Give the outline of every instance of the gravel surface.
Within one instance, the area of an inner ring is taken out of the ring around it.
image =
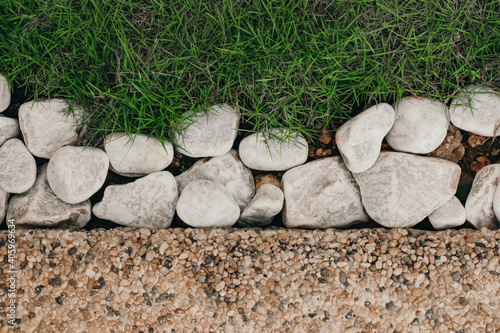
[[[7,323],[8,288],[7,231],[0,231],[1,276],[0,285],[0,332],[315,332],[500,332],[500,272],[499,255],[500,231],[462,229],[437,232],[407,229],[309,230],[263,229],[142,229],[118,228],[109,230],[99,229],[88,231],[46,230],[17,231],[17,325],[10,328]]]

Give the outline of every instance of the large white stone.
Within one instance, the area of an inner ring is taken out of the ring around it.
[[[13,138],[17,138],[19,134],[19,123],[17,119],[4,117],[0,117],[0,146],[1,146],[8,140]]]
[[[286,227],[291,228],[297,227],[312,228],[346,227],[359,222],[365,222],[369,219],[362,206],[359,189],[351,174],[342,161],[340,155],[316,160],[289,170],[282,176],[282,185],[285,199],[283,211],[283,221]]]
[[[497,188],[500,181],[500,164],[494,164],[483,167],[477,174],[474,179],[472,187],[466,201],[465,208],[467,219],[474,226],[479,229],[484,227],[492,229],[496,229],[500,227],[500,223],[495,214],[494,207],[494,199]]]
[[[176,209],[179,217],[183,222],[193,227],[229,227],[235,224],[240,215],[240,208],[232,196],[227,192],[225,188],[216,182],[209,180],[196,180],[191,182],[185,187],[178,200]]]
[[[466,219],[466,215],[464,207],[458,198],[454,196],[442,206],[437,209],[432,213],[428,217],[430,222],[434,229],[439,230],[456,227],[460,226],[465,223]]]
[[[374,164],[380,154],[382,141],[394,124],[395,114],[393,107],[386,103],[382,103],[371,107],[343,124],[336,132],[336,143],[340,153],[347,168],[354,173],[359,173],[367,170]]]
[[[449,109],[449,114],[451,122],[457,127],[463,130],[482,136],[492,137],[500,134],[500,94],[492,89],[485,87],[473,86],[469,86],[464,91],[459,93],[453,100]]]
[[[19,122],[21,131],[28,150],[35,156],[48,159],[61,147],[67,145],[73,145],[78,141],[80,129],[79,127],[83,114],[82,108],[73,103],[73,114],[68,114],[66,110],[69,108],[69,104],[65,100],[59,99],[49,99],[51,100],[32,101],[22,104],[19,110]]]
[[[304,137],[299,133],[294,133],[285,129],[272,129],[269,134],[261,132],[252,134],[246,137],[240,142],[239,149],[240,158],[245,165],[251,169],[266,171],[284,171],[294,167],[305,163],[308,156],[308,144]]]
[[[9,196],[9,193],[6,192],[0,189],[0,223],[1,223],[5,216],[7,208],[7,204]]]
[[[177,185],[174,176],[169,172],[165,171],[161,171],[150,174],[131,183],[123,185],[113,185],[106,187],[102,201],[93,206],[93,213],[99,218],[109,220],[115,223],[130,227],[143,228],[166,228],[170,226],[174,215],[178,196]]]
[[[8,219],[12,218],[16,220],[16,225],[28,227],[46,227],[69,228],[82,228],[90,221],[91,215],[91,204],[89,199],[77,204],[69,204],[61,200],[54,194],[49,185],[47,178],[47,163],[39,168],[37,178],[35,184],[25,193],[14,195],[9,201],[7,216]]]
[[[0,113],[4,111],[9,107],[11,99],[11,92],[10,87],[7,80],[4,76],[0,74]]]
[[[132,137],[127,136],[124,132],[117,132],[106,136],[104,148],[110,160],[110,169],[115,172],[123,176],[132,177],[139,177],[163,170],[172,162],[174,155],[173,147],[171,143],[166,141],[162,143],[161,141],[155,138],[140,134],[135,135]]]
[[[452,198],[456,192],[460,176],[461,170],[457,164],[439,158],[425,157],[395,152],[382,152],[375,164],[365,172],[353,175],[359,185],[363,204],[369,216],[378,223],[386,227],[410,227],[418,223]]]
[[[428,98],[420,97],[404,97],[395,106],[396,116],[393,127],[388,133],[386,137],[387,142],[394,150],[419,154],[427,154],[434,150],[442,143],[446,136],[448,127],[449,126],[446,114],[447,109],[445,104],[438,101],[432,101]]]
[[[240,160],[237,151],[232,149],[229,153],[209,159],[209,158],[197,161],[192,167],[176,177],[179,193],[181,193],[188,184],[195,180],[210,180],[215,181],[224,187],[228,193],[232,195],[242,210],[251,200],[255,192],[255,185],[252,173]]]
[[[62,200],[68,203],[74,204],[82,202],[88,199],[102,187],[106,178],[109,166],[109,159],[106,153],[100,149],[88,147],[65,146],[58,149],[53,155],[48,164],[47,173],[48,181],[53,192]]]
[[[264,184],[259,188],[254,197],[248,205],[243,211],[238,222],[238,225],[246,227],[262,227],[270,224],[275,216],[282,210],[284,198],[284,194],[280,188],[270,184]]]
[[[196,158],[201,157],[219,156],[227,153],[232,147],[238,131],[239,125],[240,114],[237,108],[232,107],[226,104],[216,105],[211,107],[205,112],[202,110],[193,115],[190,111],[184,114],[187,119],[183,121],[178,130],[174,133],[173,138],[177,151],[187,156]]]
[[[22,193],[28,190],[34,183],[36,179],[37,168],[35,159],[26,148],[23,142],[18,139],[9,139],[0,148],[0,189],[9,193]]]

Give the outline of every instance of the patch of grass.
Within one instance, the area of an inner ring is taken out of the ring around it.
[[[34,98],[44,96],[69,98],[86,108],[89,130],[98,137],[120,129],[130,133],[144,133],[165,139],[171,130],[175,130],[184,112],[223,102],[239,105],[246,129],[254,131],[282,126],[314,137],[320,127],[327,127],[376,102],[392,102],[407,95],[424,95],[445,101],[468,83],[500,85],[500,2],[496,0],[447,1],[341,0],[260,0],[256,1],[224,0],[213,1],[195,0],[148,1],[94,0],[69,1],[65,0],[39,1],[4,0],[0,9],[0,70],[9,80],[31,92]]]

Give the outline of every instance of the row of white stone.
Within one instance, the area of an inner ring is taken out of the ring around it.
[[[328,158],[301,166],[307,159],[307,142],[300,134],[284,131],[271,132],[274,136],[290,138],[283,143],[262,133],[248,136],[239,145],[239,155],[231,150],[239,123],[238,111],[226,105],[213,106],[206,115],[200,114],[190,118],[190,126],[174,135],[173,140],[184,154],[193,157],[218,156],[209,161],[201,160],[175,180],[169,172],[160,172],[172,162],[173,148],[171,144],[138,134],[132,141],[121,132],[106,137],[104,149],[67,146],[77,141],[82,132],[77,126],[83,114],[76,105],[72,116],[64,117],[62,112],[69,104],[61,100],[29,102],[22,105],[19,111],[19,127],[16,120],[0,117],[0,162],[7,166],[0,171],[0,187],[7,202],[8,193],[19,193],[10,200],[7,216],[32,225],[43,218],[48,225],[65,223],[80,227],[90,219],[90,197],[103,185],[108,169],[125,176],[148,176],[126,185],[108,186],[102,202],[92,209],[96,216],[129,226],[166,227],[170,225],[175,209],[182,220],[191,226],[228,226],[236,223],[260,226],[270,222],[285,203],[284,216],[285,225],[292,227],[324,228],[334,226],[345,226],[371,218],[387,227],[412,226],[428,216],[437,229],[463,224],[467,211],[467,219],[476,226],[496,227],[498,222],[493,210],[493,196],[497,183],[490,179],[480,186],[475,182],[465,210],[454,196],[460,171],[457,165],[443,160],[398,153],[380,152],[380,145],[384,135],[395,150],[420,153],[430,152],[444,140],[448,126],[444,104],[421,98],[405,98],[396,104],[396,110],[386,104],[380,104],[351,119],[337,131],[336,140],[345,164],[338,157]],[[471,87],[466,91],[477,93],[469,100],[470,94],[459,95],[449,112],[452,123],[480,135],[495,134],[491,122],[500,120],[500,104],[496,93],[485,88]],[[288,171],[283,177],[281,188],[270,184],[261,187],[254,196],[254,180],[247,167],[259,170]],[[48,166],[39,169],[36,183],[36,165],[31,155],[50,159]],[[49,218],[43,207],[59,207],[59,218]],[[16,139],[20,126],[26,145]],[[471,112],[474,108],[474,124],[465,120]],[[489,193],[486,200],[482,192],[488,186],[494,188]]]

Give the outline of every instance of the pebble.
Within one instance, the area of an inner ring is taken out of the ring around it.
[[[35,183],[37,170],[35,160],[21,140],[17,139],[8,139],[0,148],[0,165],[2,166],[0,169],[0,190],[10,193],[22,193],[27,191]]]
[[[178,126],[177,130],[172,138],[177,151],[184,155],[195,158],[217,156],[224,155],[230,151],[236,138],[239,126],[240,114],[238,108],[225,104],[211,106],[205,111],[200,109],[197,113],[187,112],[183,115],[185,119]]]
[[[47,176],[49,184],[53,192],[62,200],[68,203],[73,204],[79,203],[88,199],[102,187],[107,176],[109,165],[109,159],[104,151],[97,148],[85,147],[64,146],[57,150],[49,161],[47,169]]]
[[[11,90],[7,80],[6,77],[1,74],[0,75],[0,113],[4,111],[9,107],[11,100]]]
[[[426,154],[431,152],[440,146],[446,136],[449,125],[446,113],[447,109],[446,105],[438,101],[432,101],[428,98],[424,97],[404,97],[395,104],[394,109],[396,113],[396,117],[392,128],[388,133],[386,137],[387,143],[396,151],[418,154]]]
[[[138,177],[161,171],[170,165],[174,156],[174,150],[172,144],[166,141],[163,142],[155,138],[140,134],[130,137],[123,132],[116,132],[107,136],[105,140],[104,149],[108,156],[110,161],[110,169],[114,172],[127,177]]]
[[[471,132],[477,135],[491,137],[496,136],[500,134],[500,129],[498,129],[498,123],[500,123],[500,97],[496,91],[490,88],[473,85],[467,87],[454,98],[450,106],[449,111],[450,119],[454,126],[466,131]]]
[[[40,230],[18,233],[18,244],[23,247],[18,259],[28,263],[18,267],[18,281],[37,281],[32,286],[21,284],[23,291],[17,294],[19,331],[141,331],[145,332],[182,331],[217,331],[222,329],[277,332],[282,331],[305,331],[346,332],[355,331],[400,332],[413,331],[412,326],[423,332],[444,330],[480,332],[495,329],[500,322],[496,318],[500,288],[499,276],[486,271],[490,266],[498,273],[498,257],[496,253],[500,237],[499,230],[457,230],[433,231],[394,229],[315,230],[277,229],[258,233],[240,229],[158,229],[153,233],[148,229],[115,228],[86,231]],[[367,245],[374,246],[368,268],[359,266],[352,252],[365,256]],[[438,259],[433,263],[423,260],[434,251],[446,252],[446,260]],[[486,250],[481,258],[476,255],[477,243],[484,245]],[[406,258],[422,264],[417,268],[406,264]],[[96,259],[78,261],[80,253],[85,258],[93,253]],[[0,293],[0,303],[8,301],[8,293]],[[464,273],[461,268],[464,262],[469,266],[469,273]],[[5,239],[7,231],[0,231],[0,239]],[[6,247],[0,247],[0,255],[5,255]],[[2,263],[0,268],[7,269],[9,263]],[[48,250],[41,251],[40,244],[44,244]],[[156,250],[163,245],[163,254]],[[393,253],[382,252],[382,247]],[[189,242],[195,236],[199,241]],[[130,246],[136,250],[127,253]],[[140,242],[140,250],[134,246]]]
[[[284,196],[283,192],[280,188],[270,184],[264,184],[259,189],[251,201],[242,212],[237,224],[246,227],[262,227],[271,224],[275,216],[281,212],[283,206]]]
[[[244,138],[240,143],[238,151],[242,162],[250,169],[265,171],[285,171],[296,166],[304,164],[308,156],[308,144],[302,134],[285,129],[273,129],[268,133],[260,132],[252,134]]]
[[[497,229],[500,225],[499,221],[495,214],[494,205],[495,192],[500,181],[500,164],[494,164],[482,168],[475,176],[469,195],[465,204],[465,208],[467,220],[478,229],[485,227],[492,229]]]
[[[19,123],[17,119],[5,117],[0,117],[0,147],[8,140],[13,138],[17,138],[19,134]]]
[[[27,148],[33,155],[41,158],[50,159],[55,152],[64,145],[75,145],[81,135],[85,132],[85,128],[79,128],[83,115],[83,111],[78,105],[73,104],[72,114],[68,115],[67,110],[70,106],[66,100],[54,98],[49,100],[30,101],[21,105],[19,109],[19,124]]]
[[[457,227],[464,224],[466,220],[466,213],[464,207],[458,198],[455,196],[452,198],[442,206],[437,209],[429,215],[429,220],[434,229],[439,230]]]

